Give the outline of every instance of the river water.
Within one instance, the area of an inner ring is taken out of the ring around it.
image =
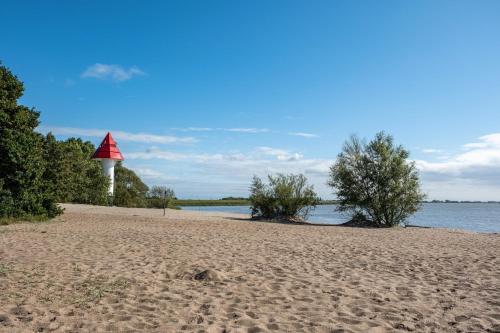
[[[488,232],[486,233],[500,232],[500,203],[424,203],[420,211],[418,212],[409,219],[409,223],[413,225],[457,229],[461,229],[479,232]],[[348,221],[348,216],[335,210],[336,205],[321,205],[312,211],[308,220],[310,222],[325,224],[340,224]],[[208,211],[227,212],[245,214],[250,214],[250,210],[249,206],[217,206],[201,207],[182,207],[183,210]]]

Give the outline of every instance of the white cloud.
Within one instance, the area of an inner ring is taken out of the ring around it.
[[[187,127],[189,128],[181,129],[179,130],[186,131],[191,131],[200,132],[211,131],[215,130],[213,128],[205,127]]]
[[[331,189],[326,186],[326,181],[330,165],[334,160],[297,158],[294,154],[285,150],[266,147],[260,147],[246,153],[212,154],[182,153],[162,150],[156,148],[141,152],[126,153],[127,162],[132,164],[145,160],[152,164],[156,163],[157,168],[166,174],[174,174],[179,176],[179,180],[169,183],[174,185],[174,189],[182,195],[195,196],[200,195],[204,196],[243,195],[248,195],[248,190],[253,174],[265,178],[268,174],[285,173],[304,173],[322,197],[331,197]],[[152,185],[161,183],[161,175],[155,176],[150,172],[148,182]],[[170,161],[167,163],[153,160]]]
[[[436,193],[441,193],[447,188],[448,198],[456,199],[485,200],[491,200],[500,194],[500,133],[496,133],[480,137],[477,142],[462,145],[466,151],[450,157],[444,158],[439,162],[430,162],[423,160],[415,160],[416,165],[421,172],[424,185],[432,191],[428,194],[432,196]],[[439,184],[444,185],[440,189]]]
[[[433,154],[442,153],[443,151],[439,149],[434,149],[430,148],[428,149],[422,149],[422,152],[429,154]]]
[[[220,182],[215,188],[226,189],[231,193],[247,194],[245,189],[254,173],[264,178],[267,174],[284,173],[301,173],[305,174],[323,197],[331,197],[332,190],[325,184],[327,180],[330,166],[334,163],[334,159],[306,158],[298,152],[266,146],[262,146],[245,153],[223,154],[186,154],[153,149],[145,152],[128,154],[130,159],[162,159],[172,161],[169,165],[174,170],[188,168],[187,175],[188,181],[199,182],[193,186],[193,192],[206,185],[207,189],[212,187],[206,183],[207,179],[212,184]],[[500,135],[492,134],[479,138],[474,145],[466,144],[467,150],[457,154],[448,156],[442,155],[443,159],[436,162],[431,162],[427,160],[419,160],[415,161],[421,175],[422,185],[430,199],[475,200],[494,200],[500,198]]]
[[[222,153],[210,154],[182,153],[164,150],[154,147],[145,151],[139,152],[131,152],[127,153],[127,158],[133,160],[150,160],[155,159],[173,161],[183,161],[206,164],[209,163],[222,163],[226,165],[250,165],[255,166],[259,163],[263,163],[269,165],[276,163],[284,165],[289,164],[294,164],[289,162],[296,162],[306,164],[308,169],[316,173],[320,172],[328,172],[329,164],[327,167],[323,164],[319,167],[315,167],[310,161],[326,161],[331,162],[331,160],[304,160],[302,154],[290,152],[286,150],[267,147],[259,147],[252,152],[246,154],[240,153],[220,154]]]
[[[171,163],[161,164],[169,173],[182,174],[180,183],[175,184],[184,191],[194,193],[208,193],[216,188],[218,192],[243,195],[247,195],[247,189],[252,176],[256,174],[264,178],[267,174],[284,173],[304,173],[322,197],[331,198],[332,190],[326,184],[330,166],[334,163],[334,159],[316,158],[307,158],[298,152],[285,149],[267,146],[260,146],[246,152],[203,154],[167,151],[156,148],[141,152],[128,153],[126,157],[132,162],[143,160],[167,160]],[[429,199],[473,200],[496,200],[500,195],[500,136],[494,135],[489,135],[478,138],[477,145],[467,145],[467,150],[454,155],[446,156],[435,162],[423,159],[415,161],[421,175],[423,189],[428,195]]]
[[[464,145],[463,148],[466,149],[475,149],[492,147],[499,148],[500,150],[500,133],[494,133],[492,134],[486,135],[479,138],[479,142],[469,143]]]
[[[187,154],[173,152],[156,149],[150,149],[143,152],[131,152],[127,154],[127,159],[138,159],[145,160],[156,159],[172,161],[176,161],[188,159],[193,159],[194,157]]]
[[[228,128],[222,130],[232,132],[253,133],[262,133],[269,132],[269,129],[263,128]]]
[[[182,131],[204,132],[213,131],[237,132],[244,133],[249,133],[253,134],[270,132],[270,130],[266,128],[222,128],[200,127],[187,127],[185,128],[173,128],[171,129]]]
[[[293,136],[297,136],[307,138],[315,138],[319,137],[318,135],[310,133],[298,132],[290,132],[289,135]]]
[[[198,164],[216,166],[221,169],[241,168],[246,169],[250,173],[259,173],[263,170],[275,170],[272,172],[300,172],[326,175],[333,160],[321,159],[304,159],[303,155],[285,150],[268,147],[259,147],[253,151],[245,154],[241,153],[220,154],[222,153],[211,154],[182,153],[164,150],[155,147],[145,151],[139,152],[128,152],[126,157],[130,160],[167,160],[173,162],[186,162]]]
[[[303,158],[303,155],[298,153],[294,153],[286,150],[273,148],[269,147],[258,147],[257,150],[258,151],[266,155],[273,156],[277,158],[278,160],[283,161],[295,161],[299,160]]]
[[[193,143],[198,141],[195,138],[191,137],[181,137],[141,133],[132,133],[121,131],[108,131],[111,132],[114,138],[123,141],[135,142],[152,143],[164,144],[181,143]],[[87,137],[97,137],[102,138],[107,134],[108,130],[100,129],[88,129],[82,128],[62,127],[42,126],[37,129],[44,133],[51,132],[56,135],[65,135],[69,136],[71,135]]]
[[[180,178],[173,176],[168,176],[161,172],[153,169],[140,167],[134,167],[133,170],[135,172],[142,178],[149,180],[153,179],[154,180],[176,180]]]
[[[500,133],[480,137],[478,142],[465,144],[466,151],[451,157],[444,161],[434,163],[421,160],[416,160],[417,166],[424,172],[433,172],[446,174],[461,175],[477,172],[481,173],[486,168],[500,168]]]
[[[158,160],[177,161],[186,161],[198,163],[205,163],[213,161],[241,161],[245,159],[245,155],[237,153],[233,154],[207,154],[185,153],[181,153],[163,150],[159,149],[155,147],[154,147],[142,152],[133,152],[127,153],[127,158],[132,160],[136,159],[141,160],[150,160],[154,159]]]
[[[119,65],[111,64],[106,64],[96,63],[96,64],[89,66],[81,75],[82,78],[94,78],[104,80],[110,80],[118,82],[129,80],[135,76],[141,76],[147,74],[135,66],[126,69]]]

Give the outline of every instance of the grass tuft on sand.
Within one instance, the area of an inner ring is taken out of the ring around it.
[[[7,265],[0,263],[0,276],[6,276],[9,271],[10,273],[11,269],[11,268]]]
[[[92,277],[85,280],[79,285],[76,288],[77,295],[74,300],[74,304],[80,305],[84,306],[90,303],[98,303],[106,294],[115,293],[119,291],[127,289],[131,284],[129,280],[124,278],[120,278],[110,281],[107,277],[100,275],[102,276]]]

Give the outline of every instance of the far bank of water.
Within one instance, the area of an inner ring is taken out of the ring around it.
[[[496,232],[500,232],[500,204],[496,203],[424,203],[420,211],[410,218],[410,224],[415,225],[422,226],[469,230],[471,231],[492,233]],[[320,205],[310,215],[308,221],[311,222],[325,224],[340,224],[348,221],[348,216],[336,211],[336,205]],[[228,212],[233,213],[246,214],[250,214],[250,210],[249,206],[192,206],[190,207],[182,207],[183,210]]]

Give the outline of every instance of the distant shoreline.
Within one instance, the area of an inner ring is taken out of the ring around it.
[[[175,205],[180,207],[185,206],[185,207],[196,206],[250,206],[251,202],[247,199],[239,199],[210,199],[206,200],[202,199],[183,199],[175,200]],[[430,201],[424,201],[421,203],[427,203],[432,204],[436,203],[443,204],[466,204],[470,203],[493,204],[500,204],[500,201],[458,201],[446,200],[442,201],[438,200],[434,200]],[[340,203],[336,200],[322,200],[318,205],[334,205]]]

